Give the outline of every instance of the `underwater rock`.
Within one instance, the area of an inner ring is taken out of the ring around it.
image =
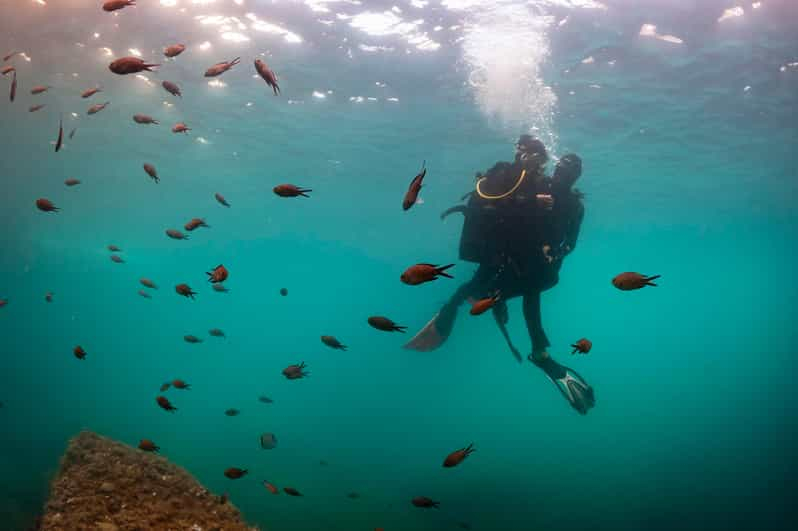
[[[223,529],[227,531],[258,531],[244,522],[238,510],[230,503],[220,504],[218,496],[214,496],[186,471],[158,455],[141,451],[88,431],[83,431],[71,440],[62,458],[59,471],[52,482],[50,496],[46,504],[40,530],[45,531],[91,529],[113,530],[118,529],[194,529],[195,524],[205,529]]]

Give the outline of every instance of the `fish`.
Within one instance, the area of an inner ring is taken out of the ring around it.
[[[107,247],[108,250],[112,252],[120,252],[123,250],[117,246],[113,244],[109,244]]]
[[[466,447],[455,451],[449,454],[445,459],[442,466],[446,468],[450,468],[458,465],[468,456],[476,450],[473,447],[473,442]]]
[[[8,303],[8,299],[0,299],[0,308],[5,307]]]
[[[94,95],[99,92],[102,92],[102,89],[99,87],[95,87],[84,90],[81,94],[82,99],[86,99]]]
[[[163,396],[157,396],[156,399],[156,403],[163,409],[169,412],[177,411],[177,408],[173,406],[167,398]]]
[[[151,280],[147,278],[141,278],[139,282],[140,282],[140,284],[148,288],[154,289],[158,289],[156,284]]]
[[[337,349],[345,351],[347,350],[347,347],[339,342],[335,337],[326,335],[321,336],[321,341],[326,345],[334,349]]]
[[[174,379],[171,384],[174,388],[184,390],[190,390],[191,386],[191,385],[179,379]]]
[[[230,205],[226,200],[221,194],[217,192],[217,193],[214,194],[214,196],[217,201],[217,202],[226,207],[230,207]]]
[[[427,263],[421,263],[412,266],[405,270],[400,276],[401,282],[410,285],[417,285],[435,280],[440,276],[452,279],[453,277],[444,271],[454,266],[456,264],[449,264],[444,266],[440,266]]]
[[[193,301],[196,292],[192,291],[190,287],[187,284],[183,283],[175,286],[175,291],[180,295],[188,298],[189,296]]]
[[[214,329],[209,330],[209,335],[213,336],[214,337],[222,337],[222,338],[226,337],[225,333],[220,329],[216,328],[212,328]]]
[[[478,300],[473,303],[469,313],[475,316],[480,315],[488,310],[494,306],[496,302],[500,299],[500,293],[498,290],[494,295],[489,297]]]
[[[159,183],[159,177],[158,177],[156,169],[152,164],[148,163],[144,163],[143,166],[144,171],[146,172],[151,179],[155,181],[156,184]]]
[[[49,90],[49,88],[53,88],[51,86],[39,85],[38,85],[31,88],[30,93],[33,95],[37,95],[45,92]]]
[[[279,494],[279,491],[277,487],[267,480],[263,480],[262,485],[273,494]]]
[[[64,181],[65,185],[69,187],[75,186],[81,184],[81,181],[77,179],[73,178],[69,178]]]
[[[136,6],[136,0],[108,0],[103,3],[102,8],[105,12],[110,12],[121,9],[128,6]]]
[[[174,133],[186,133],[191,130],[185,123],[180,122],[174,125],[171,130]]]
[[[280,291],[280,295],[283,296],[287,296],[288,292],[287,288],[281,288]]]
[[[159,122],[150,116],[141,114],[134,114],[133,117],[133,121],[139,124],[154,124],[158,126]]]
[[[223,282],[228,278],[229,274],[228,270],[224,266],[220,264],[210,272],[206,272],[209,278],[208,280],[213,283],[219,283]]]
[[[268,450],[273,449],[277,447],[277,441],[276,436],[272,433],[263,433],[260,437],[260,444],[262,449]]]
[[[573,348],[572,355],[578,352],[582,354],[586,354],[589,353],[592,347],[592,342],[586,338],[582,338],[570,346]]]
[[[152,72],[151,68],[160,66],[160,64],[145,63],[142,59],[136,57],[126,56],[115,60],[109,64],[109,70],[114,73],[120,75],[126,75],[146,71]]]
[[[184,341],[188,343],[195,344],[204,342],[203,341],[203,340],[193,335],[185,335],[184,337]]]
[[[235,467],[231,467],[224,471],[224,475],[230,479],[238,479],[242,477],[248,473],[248,470],[244,469],[240,469]]]
[[[115,262],[116,263],[124,263],[124,260],[119,256],[114,254],[110,256],[111,261]]]
[[[142,439],[137,447],[143,451],[156,453],[161,449],[155,443],[150,440]]]
[[[9,98],[12,103],[15,99],[16,92],[17,86],[17,80],[16,71],[14,71],[13,76],[13,78],[10,90],[9,97]]]
[[[184,225],[185,230],[192,231],[199,227],[211,228],[203,219],[199,218],[193,218]]]
[[[46,106],[46,104],[38,104],[29,107],[28,111],[32,113],[33,112],[40,110]]]
[[[661,275],[648,276],[633,272],[625,272],[615,276],[612,280],[612,284],[617,288],[624,291],[640,289],[646,286],[652,286],[656,288],[657,284],[651,282],[661,277]]]
[[[168,237],[173,238],[171,239],[184,240],[189,239],[189,236],[176,229],[168,229],[164,232],[166,233]]]
[[[286,493],[291,496],[303,496],[299,491],[294,488],[290,487],[284,487],[283,489],[285,493]]]
[[[220,75],[227,71],[240,62],[240,57],[236,57],[236,58],[230,61],[223,62],[217,63],[207,69],[204,75],[206,77],[215,77]]]
[[[419,192],[422,187],[422,182],[426,174],[425,159],[422,165],[421,172],[415,176],[411,182],[403,200],[403,210],[408,211],[417,201]]]
[[[103,102],[105,103],[100,103],[92,105],[87,111],[88,116],[89,115],[93,115],[101,111],[107,107],[110,103],[111,102]]]
[[[49,303],[51,303],[53,300],[53,295],[51,292],[47,292],[45,295],[45,301]]]
[[[79,345],[78,345],[73,348],[73,353],[76,358],[80,360],[85,360],[87,354],[83,347]]]
[[[68,136],[71,140],[74,136],[77,130],[77,128],[73,128],[69,134]]]
[[[439,508],[440,502],[434,501],[427,497],[422,496],[418,496],[413,498],[411,502],[414,506],[422,508]]]
[[[37,199],[35,203],[38,209],[44,212],[58,212],[60,209],[53,204],[50,200],[43,198],[39,198],[41,199]]]
[[[62,117],[60,117],[59,124],[59,130],[57,140],[55,147],[55,152],[57,152],[61,149],[63,142],[63,128]]]
[[[309,197],[307,193],[312,191],[312,189],[300,188],[292,184],[281,184],[273,187],[273,192],[277,195],[281,197],[298,197],[296,196]]]
[[[287,379],[292,380],[304,378],[310,374],[309,371],[304,371],[306,365],[304,361],[299,364],[294,364],[287,367],[283,369],[282,373]]]
[[[224,412],[226,416],[231,416],[229,417],[237,416],[240,414],[240,410],[238,410],[234,408],[229,408],[231,409],[228,409]]]
[[[3,57],[3,61],[6,62],[13,57],[17,55],[23,53],[19,51],[14,51]]]
[[[169,389],[171,385],[169,382],[164,382],[160,387],[160,392],[164,392],[168,390]]]
[[[254,64],[256,71],[267,84],[267,85],[273,89],[274,95],[278,95],[280,92],[280,88],[277,82],[276,78],[276,74],[269,68],[265,62],[259,59],[254,60]]]
[[[266,403],[268,404],[273,403],[273,400],[270,398],[266,396],[261,396],[257,399],[262,403]]]
[[[375,328],[379,330],[388,332],[399,331],[397,332],[405,333],[406,326],[401,326],[397,325],[391,320],[386,317],[380,316],[370,316],[367,320],[370,325]]]
[[[151,295],[143,290],[138,290],[137,294],[138,293],[141,297],[148,299],[151,299],[152,297]]]
[[[178,85],[172,82],[168,81],[163,81],[162,86],[166,91],[173,95],[178,97],[182,97],[182,93]]]
[[[166,57],[173,58],[181,54],[187,47],[183,44],[175,44],[166,47],[163,52]]]
[[[217,283],[212,285],[213,290],[217,292],[225,293],[229,292],[229,289],[224,286],[224,285],[220,283]]]

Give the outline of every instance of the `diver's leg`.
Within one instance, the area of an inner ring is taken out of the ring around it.
[[[532,290],[524,294],[523,299],[523,311],[532,344],[532,352],[536,355],[545,352],[550,343],[542,326],[540,291],[536,290]]]

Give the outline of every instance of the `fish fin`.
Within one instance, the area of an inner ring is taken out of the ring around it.
[[[436,273],[442,276],[449,278],[453,278],[454,277],[445,272],[448,269],[454,266],[456,264],[449,264],[444,266],[436,268]]]

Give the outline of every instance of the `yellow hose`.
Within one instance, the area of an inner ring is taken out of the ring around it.
[[[495,200],[504,198],[512,194],[521,184],[525,178],[526,170],[524,169],[521,173],[517,181],[513,187],[508,191],[502,194],[498,195],[488,195],[482,192],[480,186],[482,182],[487,178],[483,177],[478,180],[476,184],[476,191],[479,196],[484,199],[491,200]]]

